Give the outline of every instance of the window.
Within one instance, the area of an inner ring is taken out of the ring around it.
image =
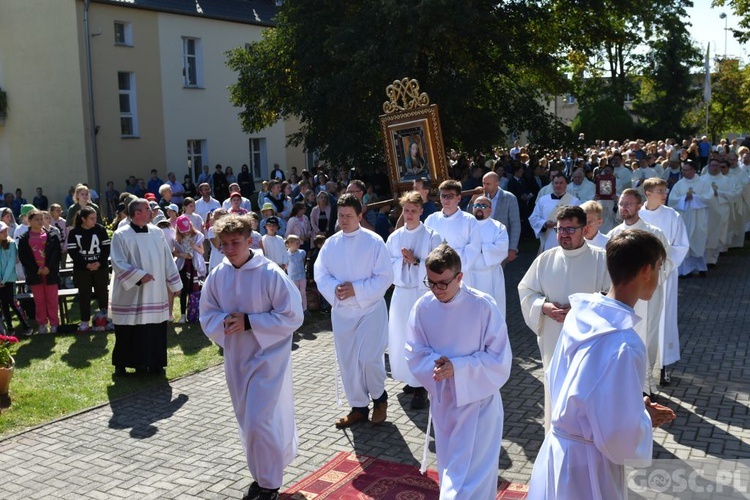
[[[566,94],[564,98],[564,103],[567,104],[571,105],[576,103],[576,97],[571,94]]]
[[[133,46],[131,23],[119,21],[114,21],[114,31],[115,45],[128,46]]]
[[[202,74],[201,40],[196,38],[191,38],[183,37],[183,68],[184,86],[189,87],[202,87],[203,83]]]
[[[187,160],[188,172],[195,182],[202,171],[203,164],[208,164],[206,156],[206,140],[187,140]]]
[[[131,72],[118,72],[119,105],[120,109],[120,118],[121,136],[126,137],[133,137],[138,135],[135,84],[135,75]]]
[[[267,177],[262,173],[267,171],[266,146],[266,138],[251,138],[249,141],[250,162],[249,163],[250,171],[255,179],[259,179]]]

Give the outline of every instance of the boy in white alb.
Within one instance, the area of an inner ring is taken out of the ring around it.
[[[462,283],[462,264],[457,252],[444,243],[429,254],[425,262],[427,272],[426,283],[432,292],[421,297],[411,311],[407,333],[406,359],[411,371],[429,393],[440,482],[440,499],[494,499],[497,492],[498,461],[501,447],[503,424],[503,409],[500,389],[510,376],[512,355],[505,322],[493,298]]]
[[[291,353],[292,334],[303,322],[301,299],[297,289],[285,273],[267,259],[249,249],[251,230],[249,218],[228,214],[213,226],[220,239],[225,258],[209,275],[202,290],[200,305],[201,326],[206,335],[224,349],[226,381],[239,427],[241,439],[249,468],[254,480],[244,499],[275,500],[279,498],[278,489],[283,485],[283,470],[296,456],[298,440],[294,412]]]

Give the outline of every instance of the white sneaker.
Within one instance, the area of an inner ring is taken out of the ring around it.
[[[80,324],[79,328],[79,332],[88,332],[90,329],[90,325],[89,321],[82,321]]]
[[[177,323],[182,324],[186,323],[186,316],[182,315],[184,316],[181,316],[177,322]]]
[[[39,325],[38,329],[38,333],[41,334],[47,334],[48,332],[46,323],[42,325]]]

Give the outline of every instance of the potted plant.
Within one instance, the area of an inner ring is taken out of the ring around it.
[[[14,371],[15,361],[11,354],[11,349],[13,345],[18,343],[17,337],[8,335],[0,335],[0,409],[9,407],[11,403],[9,395],[9,387]]]

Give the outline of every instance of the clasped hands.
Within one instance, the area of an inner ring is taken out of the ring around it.
[[[245,314],[237,312],[229,314],[225,317],[223,321],[224,331],[225,335],[229,335],[239,333],[245,331]]]
[[[338,300],[345,300],[351,297],[355,296],[354,288],[351,282],[346,282],[337,286],[335,292]]]
[[[433,379],[437,381],[443,380],[454,377],[454,368],[452,362],[445,356],[441,356],[439,359],[435,360],[435,366],[433,372]]]
[[[401,252],[403,257],[403,261],[408,264],[412,265],[416,265],[416,260],[413,251],[402,247]]]
[[[555,321],[562,323],[570,309],[570,305],[564,306],[558,303],[554,302],[545,302],[542,307],[542,313]]]

